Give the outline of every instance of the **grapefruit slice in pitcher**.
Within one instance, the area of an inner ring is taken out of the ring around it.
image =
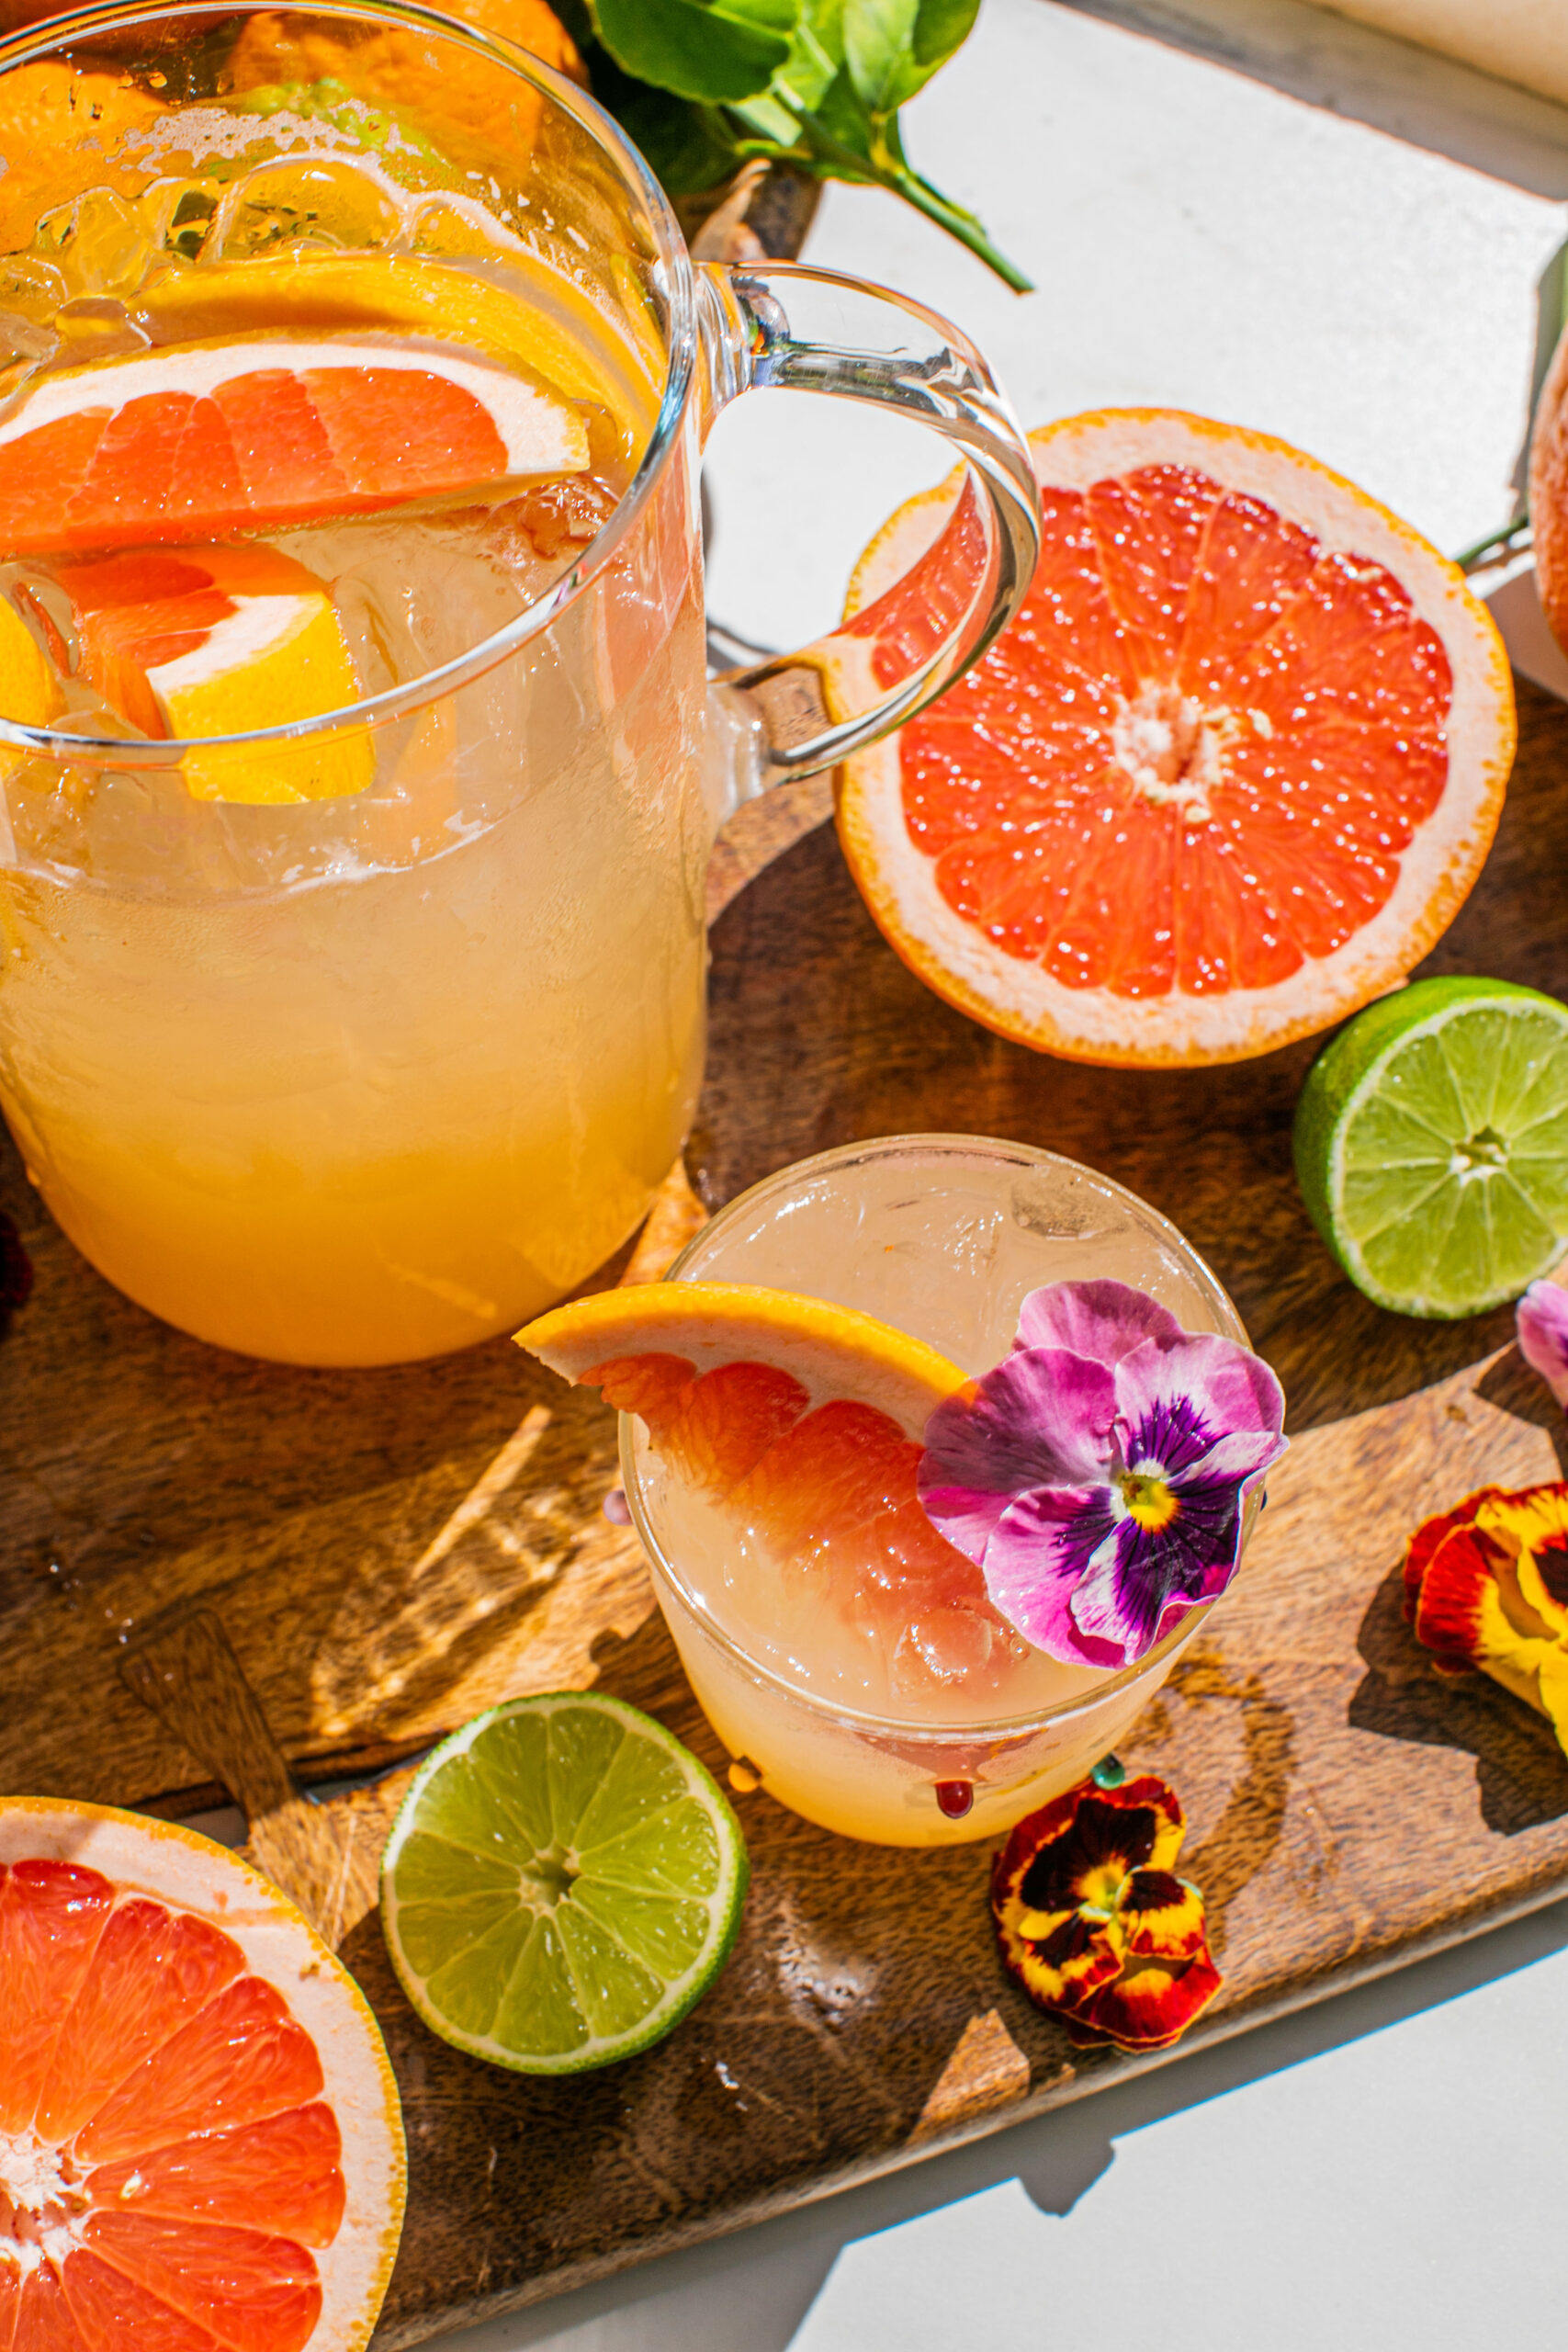
[[[937,1404],[970,1384],[965,1374],[933,1349],[867,1315],[811,1298],[750,1285],[675,1282],[594,1294],[551,1311],[517,1333],[518,1343],[570,1380],[598,1387],[607,1402],[644,1421],[653,1447],[673,1477],[712,1505],[796,1598],[806,1589],[894,1657],[941,1682],[1008,1648],[1008,1631],[991,1606],[979,1568],[941,1535],[920,1505],[916,1486],[925,1425]]]
[[[352,1979],[291,1903],[222,1847],[174,1825],[61,1799],[0,1798],[0,2346],[61,2352],[352,2352],[369,2338],[398,2247],[406,2166],[397,2089],[373,2016]]]
[[[1076,417],[1030,435],[1044,518],[1043,555],[1021,614],[965,677],[896,737],[851,760],[842,775],[838,821],[846,855],[874,916],[898,954],[939,995],[1008,1037],[1087,1062],[1156,1066],[1241,1059],[1326,1027],[1401,982],[1450,923],[1484,863],[1500,809],[1516,738],[1511,679],[1497,631],[1453,564],[1355,486],[1273,437],[1166,411],[1121,411]],[[958,495],[953,482],[901,508],[862,560],[850,596],[852,616],[885,599],[878,636],[899,637],[898,582],[936,537]]]
[[[517,478],[582,471],[590,460],[585,424],[569,402],[541,384],[446,351],[400,349],[389,344],[260,339],[172,347],[36,378],[0,426],[0,545],[9,556],[51,555],[206,539],[384,510],[401,502],[443,498]]]
[[[342,620],[324,584],[300,562],[264,544],[138,550],[57,568],[56,579],[73,602],[83,672],[111,706],[150,737],[200,738],[235,734],[316,718],[354,703],[359,688]],[[229,747],[186,753],[182,769],[187,789],[197,798],[277,803],[356,793],[371,781],[376,755],[365,734],[326,734],[283,755],[274,747]]]

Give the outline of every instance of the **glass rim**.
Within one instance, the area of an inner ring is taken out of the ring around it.
[[[305,719],[227,735],[145,739],[77,735],[24,725],[0,715],[0,743],[63,763],[148,772],[177,768],[190,752],[288,745],[396,722],[483,676],[551,626],[599,578],[641,515],[675,443],[695,373],[695,283],[686,243],[666,196],[638,151],[591,93],[512,41],[409,0],[301,0],[295,6],[275,0],[99,0],[97,5],[45,18],[0,39],[0,94],[12,69],[55,55],[89,36],[191,18],[279,13],[408,27],[467,47],[531,83],[546,101],[559,107],[605,153],[623,181],[646,208],[654,231],[656,266],[666,273],[670,309],[668,365],[654,424],[630,484],[580,557],[525,611],[452,661],[358,702]]]
[[[623,1487],[634,1527],[649,1558],[656,1581],[666,1581],[705,1635],[731,1663],[796,1706],[873,1736],[939,1748],[1020,1737],[1060,1725],[1135,1685],[1190,1640],[1242,1574],[1244,1560],[1227,1589],[1195,1606],[1148,1653],[1080,1692],[1020,1715],[933,1727],[878,1715],[808,1691],[753,1657],[722,1627],[673,1566],[649,1517],[636,1455],[636,1417],[623,1411],[618,1415],[618,1442]],[[896,1156],[917,1148],[952,1156],[982,1153],[1069,1170],[1130,1204],[1168,1238],[1233,1327],[1223,1334],[1248,1346],[1248,1335],[1235,1305],[1207,1262],[1164,1214],[1111,1177],[1055,1152],[1015,1140],[939,1131],[866,1138],[830,1148],[773,1172],[732,1197],[688,1240],[661,1280],[682,1280],[682,1269],[724,1222],[771,1191],[848,1161]],[[1243,1545],[1250,1532],[1244,1519]]]

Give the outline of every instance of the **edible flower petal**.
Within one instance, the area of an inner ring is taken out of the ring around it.
[[[1144,1775],[1110,1789],[1087,1781],[1018,1823],[993,1865],[992,1904],[1002,1960],[1035,2003],[1063,2018],[1074,2041],[1144,2051],[1168,2047],[1212,1999],[1223,1981],[1208,1949],[1202,1895],[1172,1870],[1184,1833],[1182,1807],[1168,1782]]]
[[[1560,1743],[1568,1752],[1568,1482],[1551,1482],[1517,1491],[1483,1487],[1450,1511],[1424,1521],[1409,1541],[1404,1564],[1405,1615],[1444,1674],[1481,1670],[1551,1721]]]
[[[993,1605],[1032,1645],[1065,1662],[1116,1668],[1142,1658],[1192,1610],[1223,1592],[1236,1570],[1247,1497],[1284,1449],[1282,1392],[1267,1364],[1235,1343],[1213,1334],[1190,1334],[1153,1297],[1116,1282],[1047,1285],[1024,1300],[1012,1350],[1000,1364],[938,1408],[925,1430],[919,1493],[926,1512],[946,1538],[981,1566]]]
[[[1559,1405],[1568,1410],[1568,1293],[1552,1282],[1539,1279],[1529,1285],[1516,1306],[1517,1341],[1526,1361],[1546,1383]]]

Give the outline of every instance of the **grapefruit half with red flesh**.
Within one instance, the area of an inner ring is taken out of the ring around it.
[[[375,2019],[355,1983],[290,1902],[226,1849],[178,1826],[61,1799],[0,1798],[0,2348],[12,2352],[351,2352],[368,2340],[398,2248],[406,2162],[397,2089]]]
[[[896,950],[938,994],[1005,1035],[1055,1054],[1104,1064],[1184,1065],[1245,1058],[1326,1027],[1401,982],[1449,925],[1485,861],[1516,742],[1511,676],[1496,629],[1451,562],[1354,485],[1273,437],[1168,411],[1108,411],[1071,419],[1030,435],[1045,526],[1040,566],[1021,614],[965,677],[897,736],[850,761],[840,778],[839,825],[846,855],[873,914]],[[875,605],[935,540],[960,492],[956,481],[904,506],[868,549],[851,587],[851,616]]]
[[[586,425],[568,401],[523,376],[441,351],[400,349],[388,344],[258,339],[159,350],[38,378],[0,424],[0,550],[15,558],[202,540],[380,511],[404,502],[444,498],[517,478],[581,471],[589,460]]]

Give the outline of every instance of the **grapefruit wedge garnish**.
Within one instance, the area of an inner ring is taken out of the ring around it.
[[[597,1387],[610,1404],[640,1419],[669,1473],[714,1506],[789,1589],[809,1581],[812,1593],[900,1662],[899,1672],[944,1683],[1007,1647],[1007,1631],[990,1606],[979,1568],[940,1534],[918,1500],[917,1476],[926,1422],[939,1403],[968,1384],[966,1374],[925,1344],[859,1311],[756,1286],[677,1282],[601,1293],[553,1310],[516,1334],[519,1343],[569,1380]]]
[[[897,952],[939,995],[1007,1036],[1073,1058],[1113,1064],[1183,1065],[1246,1057],[1330,1025],[1400,982],[1446,929],[1481,870],[1500,811],[1516,737],[1511,680],[1498,633],[1455,567],[1376,502],[1282,441],[1172,412],[1126,410],[1079,416],[1030,435],[1044,517],[1043,551],[1029,598],[1008,630],[949,693],[892,739],[850,762],[841,779],[839,824],[846,855],[874,917]],[[953,484],[901,508],[861,561],[849,602],[853,616],[888,594],[934,541],[958,493]],[[891,608],[877,625],[891,659],[920,618]]]
[[[353,704],[359,690],[342,621],[324,585],[303,564],[267,546],[251,545],[141,550],[58,567],[55,577],[73,603],[82,672],[112,707],[150,737],[187,739],[234,734],[315,718]],[[195,797],[281,803],[355,792],[371,781],[375,753],[367,736],[353,733],[325,736],[286,760],[273,751],[222,750],[187,753],[181,771]]]
[[[570,403],[523,376],[443,351],[399,349],[388,344],[258,338],[159,350],[37,378],[0,425],[0,547],[9,557],[110,551],[128,547],[209,540],[383,510],[405,502],[443,498],[518,478],[582,471],[590,459],[585,425]]]
[[[351,1978],[292,1905],[223,1848],[177,1826],[63,1800],[0,1798],[0,2346],[59,2352],[352,2352],[369,2338],[398,2246],[406,2166],[397,2090],[374,2018]]]

